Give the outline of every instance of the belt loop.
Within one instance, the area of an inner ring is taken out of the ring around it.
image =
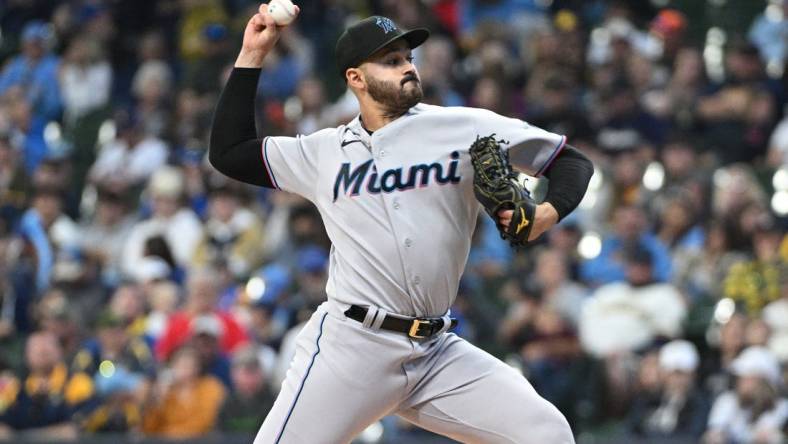
[[[438,336],[444,333],[450,328],[452,323],[450,315],[450,312],[448,312],[440,319],[443,321],[443,325],[439,331],[434,336]]]
[[[365,317],[362,324],[365,328],[370,328],[373,323],[374,322],[379,310],[378,307],[370,306],[367,310]]]
[[[372,323],[371,328],[376,331],[379,330],[383,322],[388,314],[386,310],[379,308],[378,310],[378,314],[376,318]]]

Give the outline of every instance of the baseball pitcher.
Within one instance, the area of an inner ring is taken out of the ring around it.
[[[450,332],[455,323],[449,312],[466,262],[479,210],[482,206],[497,223],[502,236],[516,246],[534,240],[574,209],[581,200],[593,171],[592,163],[563,137],[483,109],[423,105],[421,83],[411,52],[429,37],[428,29],[403,30],[387,17],[371,16],[349,27],[336,43],[337,70],[359,101],[360,115],[345,125],[295,137],[257,137],[254,120],[254,99],[263,61],[282,31],[263,4],[247,24],[240,53],[219,101],[212,126],[209,157],[212,165],[224,174],[247,183],[299,194],[317,206],[332,244],[326,302],[319,307],[298,337],[297,351],[274,406],[261,426],[255,444],[287,443],[324,444],[347,443],[374,421],[393,413],[421,427],[465,443],[573,443],[573,435],[563,415],[537,393],[523,376],[496,358]],[[550,179],[545,202],[535,203],[515,178],[510,162],[518,169]]]

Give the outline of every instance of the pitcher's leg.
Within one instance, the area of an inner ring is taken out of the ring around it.
[[[466,443],[536,443],[564,444],[575,443],[568,423],[562,414],[551,404],[540,396],[523,376],[499,360],[464,340],[452,335],[440,344],[440,349],[431,355],[430,361],[423,364],[426,368],[422,385],[416,387],[406,409],[400,411],[399,415],[421,427]]]
[[[323,311],[318,310],[298,337],[296,354],[274,405],[264,421],[253,444],[331,444],[348,443],[371,423],[391,412],[402,399],[391,394],[404,385],[404,375],[391,374],[383,359],[375,358],[385,354],[375,349],[382,344],[367,340],[362,335]],[[373,376],[364,374],[369,371]]]

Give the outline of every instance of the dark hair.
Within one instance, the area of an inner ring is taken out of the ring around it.
[[[144,245],[143,254],[145,256],[155,256],[160,258],[166,262],[172,270],[176,267],[176,263],[170,247],[165,239],[160,234],[147,238]]]

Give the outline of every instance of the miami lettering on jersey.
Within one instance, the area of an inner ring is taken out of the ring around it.
[[[359,195],[363,186],[369,194],[377,194],[381,192],[389,193],[397,190],[402,191],[411,189],[417,186],[421,187],[428,186],[432,177],[438,184],[459,183],[461,178],[457,172],[459,152],[455,151],[450,154],[450,159],[444,176],[444,167],[441,163],[417,164],[406,170],[402,168],[389,169],[379,174],[371,159],[359,165],[351,170],[351,162],[346,162],[342,164],[335,179],[333,201],[337,200],[340,190],[346,195],[350,189],[350,196]]]

